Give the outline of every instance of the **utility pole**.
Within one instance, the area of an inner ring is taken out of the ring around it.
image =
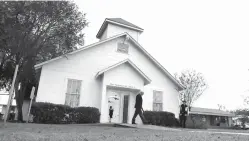
[[[16,65],[16,66],[13,78],[11,88],[9,93],[9,97],[6,111],[4,117],[4,125],[6,125],[6,122],[8,118],[10,106],[12,105],[9,105],[13,102],[12,101],[14,91],[14,87],[17,74],[19,65]]]

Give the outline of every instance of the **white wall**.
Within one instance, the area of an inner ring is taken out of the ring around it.
[[[144,55],[141,52],[138,48],[134,47],[130,48],[130,50],[131,54],[129,58],[152,80],[151,84],[148,85],[144,87],[145,95],[143,96],[144,102],[144,109],[151,110],[152,110],[153,100],[153,90],[159,90],[163,91],[163,110],[165,111],[172,112],[174,113],[176,117],[178,117],[179,111],[179,97],[178,99],[179,94],[177,90],[176,89],[177,87],[161,70]],[[134,46],[131,42],[130,46]]]
[[[107,33],[107,37],[106,35],[107,38],[120,34],[121,34],[125,32],[126,32],[130,35],[137,41],[139,41],[140,32],[138,31],[137,31],[123,27],[119,26],[109,23],[106,29]],[[104,33],[102,36],[105,35]]]
[[[164,97],[164,104],[163,108],[164,110],[178,114],[179,110],[178,92],[175,89],[176,87],[170,79],[166,77],[162,71],[151,61],[136,47],[132,43],[128,43],[130,46],[129,51],[129,55],[116,52],[117,43],[123,41],[124,39],[123,37],[102,44],[97,46],[78,53],[73,54],[68,56],[68,60],[65,58],[50,63],[43,66],[38,91],[37,97],[37,101],[47,102],[51,102],[59,104],[64,104],[65,100],[66,84],[66,78],[75,78],[79,79],[83,81],[82,85],[80,101],[80,106],[91,106],[99,108],[101,107],[101,92],[106,90],[101,85],[101,81],[94,78],[97,72],[118,62],[128,58],[132,61],[152,80],[151,84],[144,87],[145,94],[144,96],[144,103],[143,105],[145,110],[152,110],[152,95],[153,97],[152,91],[155,89],[162,89],[164,92],[163,99]],[[134,78],[130,78],[131,80]]]
[[[134,69],[127,63],[125,63],[111,70],[106,72],[104,76],[105,78],[105,83],[106,85],[115,84],[119,84],[125,86],[131,86],[135,88],[136,89],[142,89],[144,85],[143,86],[144,82],[143,78],[138,73],[135,69]]]
[[[133,88],[131,89],[134,89],[139,90],[143,88],[144,81],[142,77],[128,64],[126,63],[127,64],[123,64],[111,70],[106,72],[104,75],[104,84],[107,88],[107,85],[112,86],[110,85],[114,86],[116,84],[127,87],[132,86]],[[135,102],[136,94],[135,92],[131,90],[128,90],[126,91],[130,91],[129,103],[128,118],[128,123],[131,123],[132,117],[135,111],[134,104],[135,106]],[[104,102],[103,107],[101,118],[101,122],[108,122],[108,100],[106,96],[105,100],[105,104]],[[137,121],[137,123],[141,123],[141,120],[138,116]],[[102,95],[107,96],[107,92]],[[121,108],[121,112],[122,114],[122,110]]]
[[[65,97],[67,86],[67,79],[75,79],[82,80],[81,90],[80,101],[80,106],[91,106],[95,107],[100,108],[100,103],[99,105],[100,99],[99,95],[101,88],[101,84],[100,86],[101,81],[96,81],[93,74],[91,75],[88,73],[84,73],[84,69],[82,67],[82,71],[81,73],[80,69],[78,73],[76,68],[72,67],[72,71],[69,71],[66,69],[59,68],[53,69],[48,68],[44,67],[42,71],[41,79],[40,82],[36,101],[43,102],[50,102],[58,104],[64,104],[65,102]]]

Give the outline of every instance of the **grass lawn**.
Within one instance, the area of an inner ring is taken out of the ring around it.
[[[177,131],[167,131],[144,129],[128,128],[108,127],[100,126],[78,125],[54,125],[34,124],[8,123],[6,128],[2,126],[4,125],[0,125],[0,141],[249,141],[249,136],[245,135],[230,135],[224,134],[210,133],[205,131],[200,133],[198,132],[189,132],[189,130]]]

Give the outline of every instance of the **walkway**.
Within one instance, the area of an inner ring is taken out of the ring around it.
[[[181,131],[181,129],[172,128],[168,127],[165,127],[153,125],[141,125],[137,124],[139,125],[129,124],[114,124],[114,126],[119,127],[135,128],[144,129],[160,130],[175,131]]]
[[[249,131],[246,131],[236,130],[236,133],[235,130],[229,130],[229,129],[225,131],[220,131],[216,129],[215,130],[213,129],[201,130],[203,129],[181,129],[166,127],[157,126],[153,125],[140,125],[124,124],[114,124],[114,126],[119,127],[133,128],[146,129],[158,130],[173,131],[180,131],[196,133],[203,133],[218,134],[236,135],[244,135],[249,136]]]
[[[227,131],[221,132],[209,130],[204,130],[206,131],[189,131],[187,132],[201,133],[206,132],[204,133],[216,134],[220,134],[235,135],[244,135],[249,136],[249,132],[231,132]]]

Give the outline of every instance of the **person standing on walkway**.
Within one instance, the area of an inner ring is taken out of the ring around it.
[[[142,104],[143,101],[142,96],[142,95],[145,93],[141,91],[137,94],[136,99],[135,108],[135,112],[133,117],[132,120],[132,124],[136,124],[135,121],[135,120],[137,116],[138,115],[139,115],[143,123],[147,123],[146,122],[145,118],[142,112],[143,111]]]
[[[187,108],[186,101],[184,100],[180,107],[180,126],[184,128],[186,127],[187,112]]]

